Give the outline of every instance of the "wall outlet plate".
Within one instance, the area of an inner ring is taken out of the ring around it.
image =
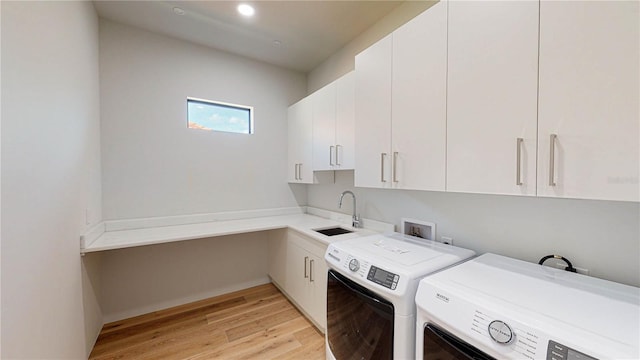
[[[453,245],[453,238],[448,236],[440,236],[442,237],[438,240],[435,241],[437,241],[444,244],[449,245]]]

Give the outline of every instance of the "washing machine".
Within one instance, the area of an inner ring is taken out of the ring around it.
[[[464,263],[422,279],[416,295],[417,315],[416,336],[416,359],[526,359],[581,360],[608,359],[640,359],[640,288],[625,285],[493,254],[484,254]]]
[[[330,244],[325,254],[325,259],[328,265],[326,349],[327,358],[332,360],[367,359],[383,360],[388,359],[413,359],[415,348],[415,296],[419,281],[423,277],[468,259],[476,255],[473,251],[397,233],[389,233],[355,238]]]

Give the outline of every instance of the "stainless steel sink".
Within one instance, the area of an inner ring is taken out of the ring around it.
[[[345,229],[341,227],[334,227],[332,228],[318,229],[314,229],[314,231],[318,232],[327,236],[332,236],[350,233],[354,232],[351,230]]]

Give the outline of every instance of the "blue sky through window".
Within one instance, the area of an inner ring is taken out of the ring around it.
[[[251,124],[251,108],[247,108],[238,106],[188,99],[188,127],[193,129],[210,130],[248,134],[252,133]]]

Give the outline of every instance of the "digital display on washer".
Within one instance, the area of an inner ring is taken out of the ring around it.
[[[398,275],[376,267],[375,266],[371,266],[368,274],[367,279],[373,282],[381,285],[390,289],[395,290],[399,279]]]
[[[595,358],[582,353],[561,344],[554,341],[550,340],[548,344],[546,360],[599,360]]]

